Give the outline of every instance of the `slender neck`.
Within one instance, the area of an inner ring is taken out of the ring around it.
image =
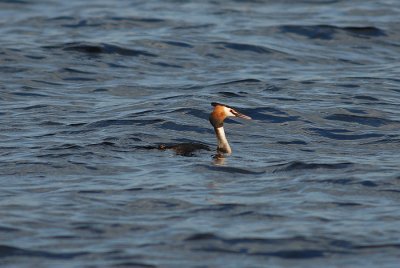
[[[217,151],[220,152],[229,154],[233,152],[232,151],[227,140],[223,127],[214,127],[214,128],[218,142],[218,144]]]

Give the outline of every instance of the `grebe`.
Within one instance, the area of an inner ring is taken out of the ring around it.
[[[228,155],[232,153],[232,150],[227,140],[223,126],[224,120],[228,117],[236,117],[246,119],[251,119],[251,117],[245,115],[239,112],[233,108],[227,105],[215,102],[210,103],[214,108],[210,115],[209,120],[214,129],[218,142],[216,158],[223,158],[226,153]],[[156,148],[160,150],[165,150],[170,149],[175,151],[177,155],[188,156],[193,156],[195,151],[200,150],[204,150],[211,151],[210,147],[204,144],[196,143],[183,143],[181,144],[175,144],[171,145],[159,144]],[[155,147],[146,147],[152,149]]]
[[[250,120],[252,118],[240,113],[231,107],[224,104],[214,102],[210,105],[214,106],[214,110],[210,115],[209,120],[211,124],[214,128],[218,142],[217,151],[218,154],[231,154],[232,152],[231,148],[227,140],[223,126],[224,120],[228,117],[236,117]]]

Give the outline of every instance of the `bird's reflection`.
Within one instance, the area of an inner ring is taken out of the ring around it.
[[[226,156],[225,155],[221,153],[217,153],[217,154],[213,156],[213,161],[214,165],[221,166],[225,165],[226,160]]]

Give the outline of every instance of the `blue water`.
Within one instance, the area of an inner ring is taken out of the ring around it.
[[[400,259],[400,169],[400,66],[399,1],[371,1],[308,0],[301,1],[56,1],[2,0],[0,7],[0,267],[397,267]],[[203,150],[188,157],[156,149],[159,144],[197,142],[216,148],[216,139],[208,119],[212,100],[225,103],[252,117],[253,121],[227,120],[224,126],[233,151],[232,155],[220,161],[213,158],[214,152]]]

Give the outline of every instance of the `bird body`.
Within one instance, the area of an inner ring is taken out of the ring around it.
[[[221,158],[232,153],[232,150],[228,142],[223,125],[224,121],[227,117],[236,117],[246,119],[251,119],[250,117],[242,114],[233,108],[227,105],[219,103],[214,102],[210,104],[214,107],[214,108],[209,117],[209,120],[214,129],[217,139],[217,153],[216,158]],[[183,143],[170,145],[161,144],[155,147],[151,146],[145,148],[154,149],[165,150],[170,149],[174,151],[177,155],[188,156],[194,156],[194,152],[200,150],[205,150],[210,151],[210,149],[207,145],[198,143]]]

